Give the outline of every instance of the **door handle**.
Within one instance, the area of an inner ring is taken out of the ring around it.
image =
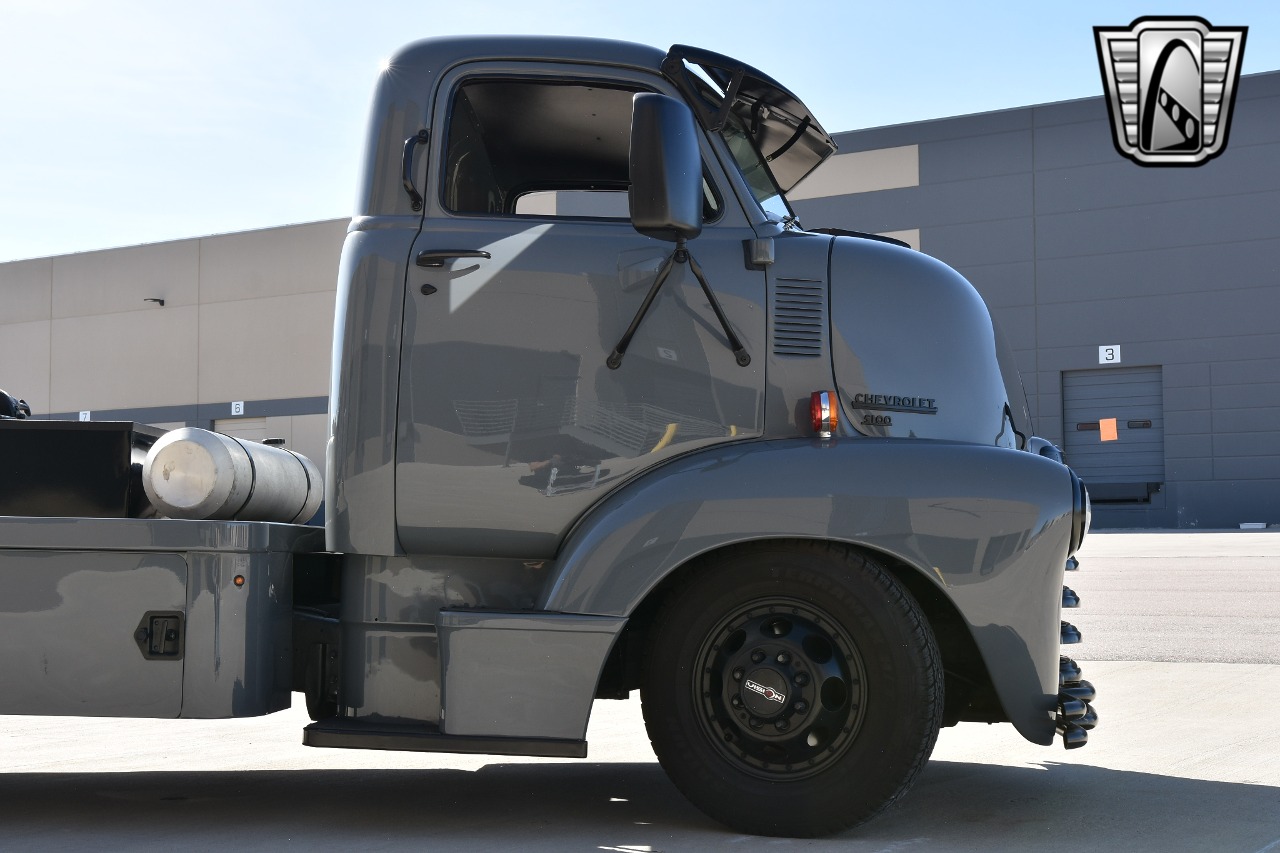
[[[470,258],[491,259],[491,254],[483,250],[424,250],[417,255],[416,264],[421,267],[438,268],[443,267],[446,261],[461,258]]]

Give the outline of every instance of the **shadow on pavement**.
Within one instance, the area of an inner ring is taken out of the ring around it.
[[[444,770],[377,770],[0,774],[0,829],[10,849],[160,848],[217,849],[295,846],[306,849],[551,850],[673,850],[714,849],[749,840],[715,825],[687,803],[655,764],[494,764],[475,772]],[[763,845],[811,850],[1008,850],[1243,851],[1280,850],[1280,787],[1192,780],[1066,764],[1020,767],[934,761],[905,801],[872,823],[833,839],[812,841],[760,840]]]

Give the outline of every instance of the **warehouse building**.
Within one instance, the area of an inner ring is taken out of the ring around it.
[[[792,194],[801,221],[808,227],[834,227],[892,235],[958,268],[986,298],[1018,357],[1038,433],[1061,445],[1095,496],[1095,523],[1102,527],[1209,528],[1280,522],[1280,216],[1280,78],[1279,72],[1242,77],[1225,154],[1195,168],[1143,168],[1121,157],[1114,147],[1102,97],[838,134],[841,151]],[[37,416],[209,427],[248,438],[278,437],[323,465],[335,277],[346,220],[331,221],[0,264],[0,387],[26,399]]]
[[[1095,520],[1104,527],[1169,528],[1237,527],[1239,523],[1280,522],[1280,156],[1280,72],[1242,77],[1225,154],[1196,168],[1144,168],[1120,157],[1113,144],[1106,105],[1101,97],[842,134],[826,185],[805,182],[796,206],[805,226],[837,226],[875,232],[909,232],[912,245],[955,266],[980,290],[1016,351],[1038,432],[1063,447],[1095,497]],[[1116,440],[1103,442],[1105,420],[1116,421]],[[871,185],[857,185],[859,174],[874,178]]]

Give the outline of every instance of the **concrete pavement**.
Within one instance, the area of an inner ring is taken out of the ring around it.
[[[1082,607],[1063,615],[1085,633],[1079,654],[1094,660],[1126,660],[1280,664],[1280,530],[1258,531],[1151,533],[1100,533],[1088,537],[1080,555],[1081,571],[1067,574],[1066,583],[1082,595]]]

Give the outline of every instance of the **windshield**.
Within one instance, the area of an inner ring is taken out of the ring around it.
[[[793,217],[784,195],[837,150],[834,142],[799,99],[767,75],[728,57],[679,44],[672,47],[662,65],[663,74],[675,83],[695,111],[704,128],[723,136],[756,201],[769,214],[789,222]]]
[[[783,193],[777,186],[767,164],[739,118],[731,113],[720,132],[727,145],[755,200],[770,217],[784,222],[794,219],[794,215]]]

